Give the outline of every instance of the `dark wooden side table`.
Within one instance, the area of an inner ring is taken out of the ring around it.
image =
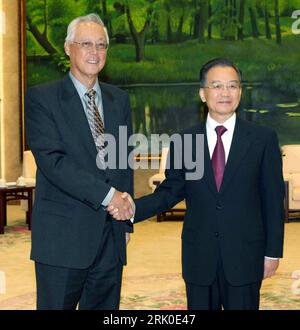
[[[35,188],[35,186],[14,186],[12,187],[0,188],[0,234],[4,234],[4,228],[7,224],[7,202],[14,200],[28,200],[28,210],[26,213],[26,222],[28,225],[28,229],[31,230],[31,217],[33,201],[33,191]]]

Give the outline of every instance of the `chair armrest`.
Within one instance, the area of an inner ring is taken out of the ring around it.
[[[165,179],[165,175],[163,174],[158,173],[154,175],[149,178],[148,182],[149,186],[152,190],[153,192],[157,186],[158,185],[154,183],[161,182]]]
[[[25,184],[31,186],[35,186],[36,184],[36,179],[34,178],[24,178]]]
[[[292,179],[292,174],[290,173],[283,173],[284,182],[285,181],[286,181],[290,182]]]

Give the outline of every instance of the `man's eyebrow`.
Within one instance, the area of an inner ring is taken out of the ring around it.
[[[216,82],[239,82],[239,80],[231,80],[227,81],[215,80],[210,81],[213,83]]]
[[[82,41],[89,42],[94,42],[90,39],[88,38],[90,37],[84,37],[80,38]],[[102,41],[106,42],[106,38],[105,37],[101,37],[97,39],[96,42],[98,42]]]

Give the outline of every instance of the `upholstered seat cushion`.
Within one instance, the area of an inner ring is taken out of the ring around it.
[[[293,173],[292,176],[293,183],[293,187],[300,187],[300,170],[299,173]]]
[[[300,201],[300,187],[298,188],[294,188],[293,190],[292,199],[296,201]]]
[[[23,160],[22,175],[24,178],[26,185],[31,186],[35,186],[36,182],[36,171],[37,169],[35,160],[31,151],[29,150],[23,152]],[[28,202],[24,200],[21,200],[21,204],[20,202],[21,207],[24,211],[28,211]]]
[[[288,194],[289,198],[288,199],[288,204],[287,206],[289,211],[296,211],[300,210],[300,144],[296,145],[286,145],[282,146],[283,166],[283,174],[285,181],[288,181],[288,185],[289,189]]]

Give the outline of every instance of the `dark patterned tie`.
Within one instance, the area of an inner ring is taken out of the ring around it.
[[[214,173],[217,189],[219,192],[222,181],[225,167],[225,155],[224,146],[221,137],[227,130],[224,126],[218,126],[215,128],[217,135],[217,141],[212,157],[212,165]]]
[[[88,96],[88,100],[87,115],[90,128],[98,151],[102,149],[104,146],[104,125],[95,102],[96,91],[94,89],[90,89],[86,94]]]
[[[95,142],[96,148],[98,152],[96,162],[97,162],[97,166],[102,169],[105,168],[104,165],[104,125],[98,109],[95,102],[96,92],[94,89],[90,89],[86,94],[88,97],[87,116],[92,135]]]

